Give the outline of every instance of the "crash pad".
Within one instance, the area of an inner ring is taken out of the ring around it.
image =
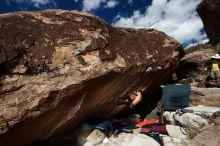
[[[141,127],[146,125],[155,124],[159,122],[159,120],[157,119],[152,119],[148,120],[145,120],[135,125]]]
[[[191,86],[188,84],[183,85],[179,84],[175,84],[177,85],[165,85],[167,86],[163,87],[162,96],[162,106],[165,111],[175,111],[175,110],[187,107],[189,104],[189,98]]]

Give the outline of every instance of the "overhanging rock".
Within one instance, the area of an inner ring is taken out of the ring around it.
[[[218,44],[220,41],[220,1],[218,0],[203,0],[197,7],[197,11],[203,22],[204,26],[204,28],[209,39],[212,44]]]
[[[146,88],[144,92],[149,93],[162,84],[176,69],[178,62],[182,55],[182,49],[180,45],[177,41],[161,32],[151,29],[136,29],[115,28],[109,25],[99,18],[91,14],[74,11],[52,10],[46,10],[39,12],[22,12],[3,14],[0,15],[0,70],[1,74],[0,99],[0,145],[19,145],[32,143],[33,141],[45,139],[49,137],[60,133],[71,127],[77,126],[82,121],[89,117],[109,118],[127,109],[125,105],[120,106],[113,104],[112,100],[116,97],[122,95],[126,91],[125,96],[133,90]]]

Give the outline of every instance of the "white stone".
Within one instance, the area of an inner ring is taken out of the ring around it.
[[[142,134],[136,134],[138,135],[134,135],[131,140],[130,142],[121,143],[121,145],[119,146],[147,146],[145,145],[152,146],[160,146],[160,144],[152,138],[146,135]]]
[[[175,143],[182,143],[181,139],[176,138],[172,138],[172,141]]]
[[[171,125],[166,125],[166,129],[170,137],[174,138],[183,139],[187,138],[186,132],[187,133],[184,129],[183,127]]]
[[[102,143],[108,143],[110,140],[106,137],[103,141]]]
[[[160,145],[157,141],[150,137],[144,134],[127,134],[123,133],[121,134],[120,134],[118,138],[113,138],[111,137],[109,142],[106,144],[102,143],[101,146],[107,146],[105,145],[110,146],[147,146],[145,145],[150,146],[160,146]]]
[[[173,138],[170,137],[166,135],[162,135],[164,136],[161,136],[162,142],[163,140],[163,145],[166,146],[182,146],[183,145],[181,139]]]
[[[198,130],[205,126],[209,124],[207,120],[198,115],[196,115],[192,113],[186,113],[182,115],[181,116],[177,115],[174,116],[175,120],[180,122],[182,126],[187,127],[194,128],[192,129]]]
[[[86,146],[94,145],[98,144],[102,143],[102,142],[106,137],[106,135],[104,133],[97,129],[96,129],[86,138],[87,142],[83,145]]]
[[[162,137],[163,143],[168,143],[172,142],[172,141],[171,137],[167,136],[164,136]]]
[[[198,106],[184,108],[190,110],[194,113],[202,116],[210,117],[211,116],[216,112],[220,111],[220,107],[212,107],[200,105]]]

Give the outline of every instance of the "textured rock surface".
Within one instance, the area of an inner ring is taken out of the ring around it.
[[[175,115],[174,119],[179,122],[180,122],[183,127],[186,128],[187,133],[190,138],[194,137],[198,132],[199,130],[205,126],[207,126],[209,124],[207,119],[204,118],[198,115],[191,113],[186,113],[182,115]]]
[[[216,107],[220,107],[220,89],[216,88],[195,88],[195,87],[191,89],[190,100],[189,98],[190,104],[191,106],[195,106],[200,105]]]
[[[97,145],[102,143],[102,142],[106,137],[106,135],[104,133],[97,129],[95,129],[87,138],[87,140],[85,144],[82,146],[92,146]]]
[[[216,51],[211,45],[207,44],[204,44],[200,46],[204,48],[199,50],[198,50],[189,54],[185,55],[183,59],[181,60],[189,63],[193,63],[197,65],[197,66],[201,66],[204,65],[205,62],[211,59],[209,58],[214,55],[216,52]]]
[[[197,115],[199,115],[204,118],[204,117],[208,119],[214,116],[215,113],[219,113],[220,111],[220,107],[213,107],[200,105],[198,106],[189,107],[185,108],[185,109],[189,110],[193,113]]]
[[[160,146],[160,145],[157,141],[150,137],[144,134],[136,134],[124,133],[120,133],[118,137],[116,138],[112,136],[110,137],[108,142],[100,144],[101,145],[96,145],[99,146],[146,146],[146,143],[149,146]]]
[[[201,49],[195,51],[184,56],[184,58],[182,58],[177,71],[177,74],[180,79],[190,77],[192,77],[192,73],[196,73],[199,75],[201,75],[201,78],[205,78],[203,79],[204,81],[207,76],[207,62],[210,61],[210,57],[216,54],[216,50],[209,44],[204,44],[199,46]]]
[[[220,142],[220,126],[210,126],[209,128],[205,130],[200,133],[198,133],[198,135],[194,138],[190,142],[189,146],[219,146]]]
[[[203,22],[205,31],[206,31],[208,37],[212,43],[216,43],[220,42],[220,1],[218,0],[204,0],[198,5],[197,10]]]
[[[185,128],[179,127],[181,126],[171,125],[167,124],[166,127],[167,132],[170,137],[175,138],[182,139],[186,139],[187,137],[187,132],[183,129]]]
[[[27,144],[37,140],[41,140],[57,134],[77,125],[87,118],[95,117],[100,118],[109,118],[127,109],[129,107],[115,105],[112,101],[113,97],[119,96],[123,98],[133,90],[145,88],[145,93],[150,93],[168,78],[175,70],[182,51],[180,46],[175,40],[160,32],[150,29],[143,29],[139,30],[118,28],[113,28],[97,17],[86,13],[82,13],[75,11],[51,10],[37,12],[24,12],[5,14],[0,14],[0,72],[1,76],[0,93],[0,145],[8,145]]]
[[[162,135],[161,137],[163,142],[163,146],[188,146],[187,142],[189,141],[186,140],[179,139],[177,138],[173,138],[169,136],[165,135]]]

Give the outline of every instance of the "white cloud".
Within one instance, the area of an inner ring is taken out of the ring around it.
[[[50,3],[50,1],[48,0],[30,0],[34,5],[35,7],[40,8],[41,5],[46,5]]]
[[[105,7],[108,8],[114,8],[117,4],[118,6],[119,2],[115,0],[110,0],[106,3]]]
[[[113,8],[120,3],[116,0],[83,0],[82,5],[83,5],[82,10],[86,11],[90,11],[97,10],[103,6],[105,8]]]
[[[107,1],[105,0],[84,0],[83,3],[83,10],[88,11],[90,11],[95,10],[100,8],[101,4],[102,3]]]
[[[200,41],[206,38],[206,34],[201,34],[201,30],[203,29],[203,24],[195,9],[197,5],[202,1],[200,0],[189,0],[191,1],[183,0],[153,0],[151,6],[148,7],[144,13],[142,13],[139,11],[134,11],[133,15],[130,17],[125,17],[118,15],[115,19],[113,25],[122,27],[143,28],[154,28],[164,32],[173,37],[182,43],[194,39],[198,41]]]
[[[41,8],[41,7],[49,4],[54,7],[56,6],[56,3],[52,0],[8,0],[9,3],[13,1],[14,2],[18,3],[19,4],[26,3],[30,5],[32,5],[37,8]]]
[[[133,4],[133,0],[128,0],[128,4]]]

